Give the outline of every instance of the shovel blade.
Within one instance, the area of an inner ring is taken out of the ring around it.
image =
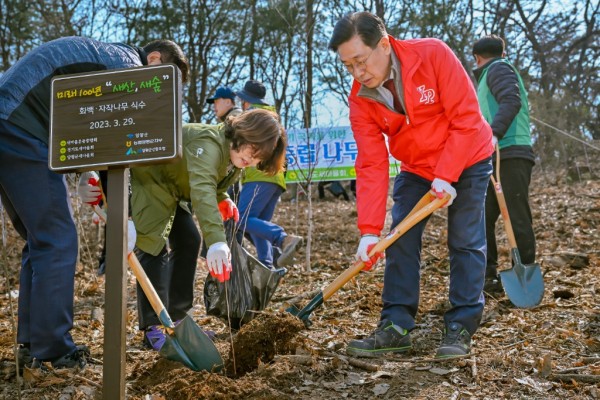
[[[544,293],[544,284],[540,264],[533,264],[527,265],[516,263],[512,268],[499,272],[500,279],[505,292],[512,304],[519,308],[531,308],[540,304]]]
[[[198,369],[183,350],[177,339],[167,334],[165,342],[162,348],[160,349],[159,354],[164,357],[170,360],[179,362],[191,369],[197,371]]]
[[[299,314],[301,310],[296,307],[297,306],[291,305],[290,307],[286,308],[286,310],[285,311],[297,317]]]
[[[289,306],[285,311],[298,318],[303,322],[306,328],[309,328],[312,324],[312,323],[309,318],[311,314],[306,312],[306,307],[302,309],[302,310],[293,305]]]
[[[160,354],[169,359],[181,362],[188,367],[196,371],[205,370],[211,372],[217,372],[221,370],[223,366],[223,361],[216,347],[212,341],[188,315],[173,329],[173,335],[168,335],[167,339],[160,351]]]

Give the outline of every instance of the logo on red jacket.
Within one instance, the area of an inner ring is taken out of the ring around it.
[[[427,89],[426,90],[425,85],[420,85],[422,86],[417,87],[417,91],[421,94],[420,103],[429,104],[434,104],[435,92],[433,89]]]

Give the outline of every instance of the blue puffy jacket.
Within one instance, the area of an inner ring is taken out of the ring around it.
[[[122,44],[110,44],[83,37],[65,37],[45,43],[29,52],[7,71],[0,76],[0,119],[5,119],[47,143],[49,135],[49,130],[51,87],[51,78],[57,75],[135,67],[147,64],[147,58],[145,53],[142,49]]]

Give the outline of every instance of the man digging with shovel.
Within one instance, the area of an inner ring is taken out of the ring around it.
[[[375,263],[378,256],[369,259],[368,252],[378,241],[385,219],[389,177],[389,152],[402,163],[402,172],[395,178],[393,190],[392,228],[402,221],[428,191],[441,198],[450,194],[450,199],[445,206],[448,210],[448,244],[450,256],[450,274],[449,297],[451,307],[444,315],[445,329],[435,358],[448,358],[469,354],[472,336],[478,328],[484,308],[483,290],[486,246],[484,218],[484,200],[491,172],[492,136],[490,127],[482,117],[472,83],[458,59],[444,43],[435,39],[398,40],[388,35],[381,19],[367,11],[346,15],[336,24],[329,45],[354,79],[349,99],[350,119],[358,150],[356,163],[358,228],[362,234],[356,255],[366,263]],[[386,353],[402,353],[412,349],[410,331],[415,328],[415,317],[419,306],[420,258],[423,231],[429,218],[425,218],[387,248],[382,300],[383,307],[377,328],[368,338],[350,341],[346,352],[353,356],[371,357]]]

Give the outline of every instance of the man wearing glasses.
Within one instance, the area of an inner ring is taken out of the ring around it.
[[[392,227],[396,226],[428,191],[441,198],[448,193],[451,197],[446,205],[448,214],[448,243],[450,258],[449,310],[444,315],[445,326],[441,343],[436,354],[437,359],[462,356],[470,353],[471,338],[479,326],[484,306],[483,288],[486,260],[486,243],[484,217],[485,194],[492,169],[490,158],[493,151],[491,129],[482,117],[472,83],[462,65],[447,45],[436,39],[397,40],[388,34],[381,19],[367,11],[345,15],[336,25],[328,46],[336,53],[354,80],[349,98],[350,120],[358,149],[356,164],[358,226],[361,236],[356,256],[366,262],[368,270],[377,260],[378,256],[369,259],[368,252],[377,241],[384,226],[389,177],[387,137],[391,154],[402,163],[402,172],[395,177],[393,189]],[[373,334],[364,339],[350,341],[346,351],[353,356],[373,357],[386,353],[401,353],[411,351],[410,331],[415,328],[415,317],[419,306],[420,254],[426,219],[407,232],[387,249],[380,321]]]

